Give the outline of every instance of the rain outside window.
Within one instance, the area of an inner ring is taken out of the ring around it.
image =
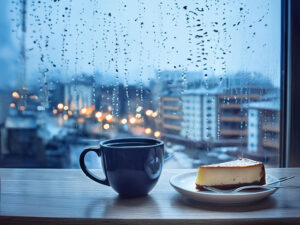
[[[268,166],[278,166],[279,158],[280,82],[281,0],[208,0],[188,1],[180,0],[148,1],[93,0],[85,1],[10,0],[0,1],[0,167],[79,168],[78,159],[83,147],[96,144],[101,140],[134,136],[159,138],[165,141],[165,168],[194,168],[202,164],[227,161],[242,156],[262,161]],[[92,156],[89,161],[91,167],[97,167],[98,163]]]

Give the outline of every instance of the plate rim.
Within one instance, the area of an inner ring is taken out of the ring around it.
[[[212,197],[219,196],[224,196],[228,197],[233,196],[248,196],[260,194],[269,194],[269,195],[275,192],[277,189],[276,187],[268,189],[258,191],[250,192],[246,192],[226,193],[219,193],[208,191],[197,191],[197,189],[196,189],[193,191],[190,190],[182,187],[175,184],[174,180],[179,177],[184,175],[196,173],[195,177],[196,179],[197,171],[196,169],[195,171],[183,172],[172,176],[169,180],[170,185],[177,191],[182,194],[182,193],[177,190],[177,188],[186,192],[192,193],[201,196],[205,195],[206,196],[214,196]],[[279,179],[274,176],[266,173],[266,177],[269,177],[273,179]],[[278,183],[274,185],[278,185],[281,183]]]

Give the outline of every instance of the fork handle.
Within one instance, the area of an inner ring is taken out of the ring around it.
[[[287,176],[289,177],[284,177],[280,178],[276,181],[269,183],[263,186],[266,186],[274,184],[288,180],[293,178],[296,176]]]
[[[264,185],[262,186],[258,185],[255,185],[251,186],[244,186],[236,189],[232,192],[238,192],[242,190],[249,189],[258,189],[265,188],[263,189],[278,188],[300,188],[300,186],[282,186],[268,185]]]
[[[262,186],[264,187],[277,188],[300,188],[300,186],[275,186],[265,185],[267,186]]]

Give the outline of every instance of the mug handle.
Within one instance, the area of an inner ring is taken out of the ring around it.
[[[103,156],[102,151],[100,146],[93,146],[85,149],[83,151],[80,155],[80,159],[79,160],[80,166],[82,170],[85,174],[87,176],[91,179],[99,183],[109,186],[109,182],[106,175],[105,167],[103,164],[103,169],[106,177],[103,179],[102,179],[95,175],[87,169],[84,159],[87,153],[91,151],[95,152],[100,158],[102,153],[102,158]],[[103,162],[104,164],[104,159]]]

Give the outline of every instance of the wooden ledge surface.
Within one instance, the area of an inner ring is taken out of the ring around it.
[[[300,224],[300,189],[280,189],[270,197],[261,201],[245,205],[238,205],[224,206],[195,202],[187,199],[175,191],[169,184],[169,179],[174,175],[184,172],[195,171],[184,169],[165,169],[162,174],[158,183],[148,196],[134,199],[122,199],[109,187],[94,182],[86,177],[80,170],[74,169],[0,169],[1,184],[0,203],[0,224],[65,224],[181,224],[219,224]],[[285,182],[284,185],[295,185],[300,186],[300,168],[268,168],[267,173],[278,177],[293,175],[297,178]]]

